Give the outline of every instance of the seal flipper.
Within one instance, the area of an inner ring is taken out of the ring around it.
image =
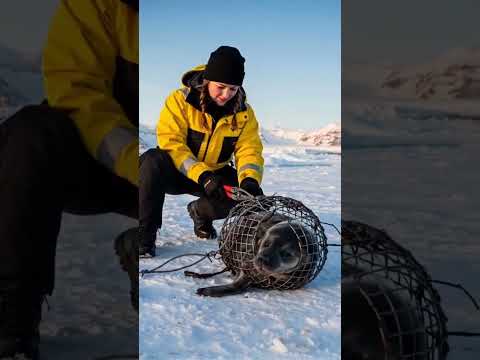
[[[230,284],[224,285],[215,286],[203,288],[198,288],[196,294],[204,296],[219,297],[241,293],[250,286],[251,282],[246,275],[242,272],[234,282]]]

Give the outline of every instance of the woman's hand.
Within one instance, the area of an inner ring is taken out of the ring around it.
[[[199,179],[199,183],[204,189],[206,196],[211,199],[219,202],[223,201],[228,200],[227,195],[223,186],[224,184],[222,177],[213,173],[214,172],[207,171],[202,174]]]
[[[241,183],[240,188],[246,191],[252,195],[255,196],[263,195],[263,192],[258,183],[255,179],[247,177]]]

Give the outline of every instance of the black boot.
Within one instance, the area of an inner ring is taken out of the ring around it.
[[[119,256],[119,260],[123,270],[128,273],[131,287],[130,293],[132,306],[138,313],[139,299],[139,281],[138,277],[139,271],[138,253],[139,243],[139,227],[134,227],[123,232],[115,239],[115,253]]]
[[[157,231],[147,231],[144,227],[140,226],[139,229],[139,236],[140,240],[139,245],[139,251],[138,253],[140,257],[156,257],[156,248],[155,244]]]
[[[0,359],[12,358],[17,355],[23,355],[23,358],[31,360],[39,360],[39,325],[41,318],[41,309],[43,300],[43,296],[36,292],[21,290],[17,287],[6,286],[1,283],[0,290]]]
[[[196,236],[200,238],[210,239],[214,239],[217,237],[217,233],[213,225],[213,221],[202,218],[199,214],[196,206],[197,202],[193,201],[188,204],[187,208],[188,212],[194,223],[194,232]]]

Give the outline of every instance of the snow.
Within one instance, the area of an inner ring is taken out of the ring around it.
[[[480,272],[478,234],[478,202],[480,198],[478,190],[480,175],[477,168],[480,138],[479,107],[477,102],[457,99],[441,100],[419,100],[414,96],[406,97],[404,93],[391,93],[387,96],[381,89],[381,81],[384,67],[378,66],[376,76],[371,65],[365,67],[371,71],[360,72],[362,65],[352,66],[357,71],[344,71],[344,93],[349,97],[342,102],[344,131],[342,154],[345,158],[342,182],[342,215],[344,219],[360,221],[385,230],[397,242],[412,252],[413,256],[425,267],[433,279],[460,283],[478,299],[480,298],[480,284],[477,277]],[[475,311],[468,299],[460,291],[436,285],[442,299],[442,306],[449,319],[447,326],[449,331],[480,331],[480,313]],[[461,360],[474,359],[480,351],[480,346],[474,338],[449,337],[450,349],[449,358]]]
[[[310,145],[315,146],[340,146],[341,132],[339,123],[331,123],[318,130],[309,130],[311,131],[302,130],[288,129],[277,127],[270,129],[261,128],[261,134],[262,140],[265,145],[302,145],[306,146]]]
[[[43,359],[54,360],[68,359],[77,360],[94,359],[115,354],[119,355],[134,354],[138,351],[138,339],[136,335],[138,327],[138,315],[131,307],[129,294],[130,284],[127,274],[121,269],[113,249],[113,241],[120,232],[135,225],[137,222],[119,215],[111,214],[92,216],[78,216],[64,214],[57,247],[56,262],[56,286],[53,295],[48,298],[50,311],[45,304],[40,328],[41,336],[40,351]]]
[[[223,274],[210,279],[195,279],[184,277],[182,272],[145,275],[140,281],[140,359],[145,360],[164,358],[191,359],[340,359],[340,254],[338,248],[329,248],[328,258],[323,269],[315,280],[302,289],[291,291],[273,291],[250,289],[243,294],[219,298],[200,297],[194,293],[198,287],[227,283],[231,281],[229,274]],[[265,147],[266,169],[262,186],[266,193],[292,197],[301,201],[323,221],[340,225],[340,158],[338,149],[276,145]],[[195,198],[189,195],[167,196],[164,208],[164,225],[157,237],[157,258],[140,261],[140,269],[150,269],[174,256],[185,253],[204,253],[218,248],[216,240],[202,240],[194,237],[192,222],[186,211],[187,204]],[[222,263],[215,261],[211,263],[206,260],[188,270],[203,272],[211,272],[222,268]],[[330,226],[325,228],[329,243],[339,243],[339,236]],[[191,256],[176,260],[172,267],[186,265],[199,258]],[[219,230],[223,221],[216,221],[215,225]]]
[[[303,130],[295,130],[287,129],[276,127],[272,129],[268,129],[262,128],[260,132],[262,137],[263,143],[271,145],[283,145],[294,144],[298,143],[300,139],[305,133]]]

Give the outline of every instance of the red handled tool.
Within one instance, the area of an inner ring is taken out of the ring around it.
[[[233,191],[232,191],[234,187],[233,186],[225,185],[223,187],[227,196],[229,199],[233,199]]]

